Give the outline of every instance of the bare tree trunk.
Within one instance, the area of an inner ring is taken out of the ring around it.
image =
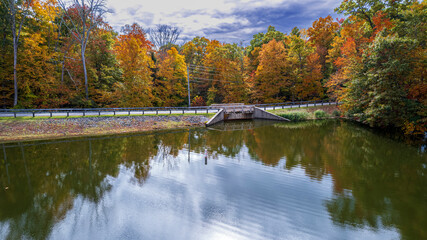
[[[65,66],[65,55],[64,55],[62,63],[61,76],[61,83],[63,86],[64,82],[64,72],[65,68],[64,70]]]
[[[18,98],[18,93],[17,74],[17,50],[18,46],[16,30],[16,7],[14,2],[10,2],[10,15],[12,23],[11,26],[13,41],[13,57],[14,55],[13,63],[13,67],[14,87],[14,100],[13,104],[14,108],[17,104]]]
[[[88,83],[86,67],[85,58],[85,53],[84,48],[82,45],[81,51],[82,57],[82,61],[84,74],[85,86],[85,90],[86,100],[90,99],[89,98],[88,89]]]
[[[18,46],[17,45],[16,39],[15,37],[13,43],[14,53],[13,73],[14,77],[14,102],[13,106],[15,107],[17,105],[18,101],[18,91],[17,74],[17,50]]]
[[[13,52],[14,56],[13,63],[14,88],[14,97],[13,106],[16,106],[18,103],[18,92],[17,73],[17,69],[18,47],[20,35],[22,27],[22,26],[27,15],[27,11],[29,7],[29,3],[25,0],[22,4],[23,12],[19,23],[18,30],[16,25],[17,21],[17,8],[19,8],[15,5],[17,4],[14,0],[11,0],[7,1],[2,1],[2,3],[4,3],[6,7],[9,7],[8,14],[11,21],[11,26],[13,42]]]

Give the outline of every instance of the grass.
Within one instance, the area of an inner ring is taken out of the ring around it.
[[[307,120],[310,114],[308,112],[304,111],[290,111],[288,112],[277,114],[278,115],[285,118],[290,120],[291,121],[302,121]]]
[[[290,108],[271,110],[266,110],[269,112],[283,117],[288,119],[292,121],[299,121],[319,119],[334,117],[336,117],[331,113],[334,111],[339,111],[337,110],[337,106],[330,105],[332,106],[326,105],[324,106],[318,106],[295,108]],[[317,116],[316,114],[317,111]]]
[[[316,119],[321,119],[328,118],[329,116],[325,111],[318,109],[320,110],[316,110],[314,113]]]

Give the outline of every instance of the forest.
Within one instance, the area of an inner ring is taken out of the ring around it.
[[[376,127],[397,127],[407,134],[424,134],[427,130],[427,57],[426,46],[427,2],[414,0],[344,0],[334,11],[346,18],[334,19],[330,16],[319,17],[308,29],[293,28],[290,33],[283,33],[270,26],[265,33],[255,34],[247,47],[234,43],[226,43],[200,36],[186,42],[179,41],[179,29],[173,26],[159,25],[150,30],[134,22],[124,26],[117,32],[106,22],[105,15],[108,11],[104,0],[88,0],[85,5],[78,1],[68,4],[61,0],[0,0],[0,108],[118,107],[187,106],[187,75],[190,78],[191,106],[238,102],[249,103],[270,103],[290,101],[332,99],[339,101],[346,116]]]

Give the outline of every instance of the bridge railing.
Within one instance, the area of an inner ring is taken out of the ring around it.
[[[58,116],[89,116],[114,115],[118,114],[122,115],[127,113],[127,115],[165,114],[175,114],[196,113],[194,114],[203,113],[214,113],[220,110],[223,107],[215,106],[200,106],[196,107],[145,107],[123,108],[63,108],[41,109],[0,109],[0,117],[11,117],[30,116],[34,117],[39,116],[51,116],[49,117]],[[304,101],[262,104],[254,104],[252,105],[260,108],[269,109],[292,107],[301,107],[313,105],[315,106],[320,105],[328,105],[337,104],[335,101],[323,100],[317,101]]]

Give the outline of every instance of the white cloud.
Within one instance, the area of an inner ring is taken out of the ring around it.
[[[205,36],[209,38],[216,38],[220,40],[230,40],[234,41],[239,38],[246,39],[260,29],[261,24],[264,28],[271,24],[276,25],[281,23],[268,22],[268,13],[261,16],[255,16],[258,10],[274,9],[284,9],[283,13],[279,12],[273,16],[276,20],[281,17],[280,14],[286,17],[287,11],[293,11],[294,6],[298,6],[301,15],[307,15],[307,11],[315,13],[324,12],[328,10],[332,12],[334,8],[340,0],[326,0],[322,1],[318,0],[211,0],[207,1],[197,0],[180,0],[182,1],[160,0],[141,1],[133,0],[107,0],[107,6],[115,12],[106,16],[107,20],[112,27],[118,32],[123,25],[137,22],[144,28],[152,27],[156,24],[167,24],[177,26],[183,30],[182,36],[187,39],[197,36]],[[223,30],[231,32],[229,36],[223,33],[217,33],[225,26],[233,27],[237,29]],[[263,20],[254,21],[257,17]],[[219,31],[211,31],[216,28]],[[248,15],[243,13],[251,13]]]

